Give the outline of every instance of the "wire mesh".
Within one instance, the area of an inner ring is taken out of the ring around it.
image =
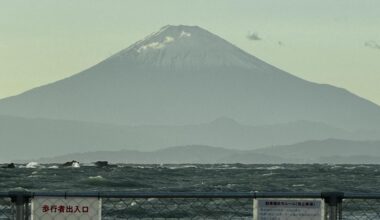
[[[253,200],[246,198],[105,198],[103,201],[103,219],[253,219]]]
[[[10,198],[4,197],[0,197],[0,220],[11,219],[15,218],[14,217],[14,205],[11,200]]]
[[[376,220],[380,219],[380,199],[344,199],[342,205],[342,219],[347,220]]]
[[[203,193],[193,194],[149,193],[82,193],[74,194],[49,192],[51,193],[31,193],[23,194],[25,210],[26,216],[37,216],[34,209],[32,214],[31,201],[35,201],[36,196],[42,197],[42,201],[40,207],[49,203],[48,200],[53,204],[59,204],[63,205],[45,207],[45,213],[42,209],[42,214],[37,218],[55,219],[57,213],[71,211],[75,212],[75,206],[72,211],[65,203],[66,198],[78,198],[77,204],[81,204],[81,199],[86,198],[88,204],[88,199],[94,199],[94,204],[98,204],[101,209],[101,217],[106,220],[115,219],[155,219],[159,220],[164,219],[229,219],[253,219],[253,198],[318,198],[317,194],[271,193],[258,193],[254,195],[241,193],[229,194],[211,194]],[[327,219],[334,219],[330,212],[328,207],[338,206],[338,219],[351,220],[367,220],[380,219],[380,194],[347,194],[343,200],[335,200],[338,202],[333,205],[329,203],[325,205],[325,211]],[[16,206],[8,195],[4,193],[0,195],[0,220],[7,219],[14,219],[16,215]],[[82,219],[83,215],[70,215],[68,219]],[[88,212],[87,207],[78,207],[82,213]],[[327,195],[322,193],[319,198],[323,198],[332,201]]]

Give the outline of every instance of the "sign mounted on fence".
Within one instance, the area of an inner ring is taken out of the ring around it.
[[[31,204],[31,220],[48,220],[52,219],[57,220],[92,220],[101,219],[101,198],[85,197],[66,197],[68,198],[60,197],[33,197]]]
[[[265,198],[261,199],[254,199],[254,220],[324,220],[324,201],[321,199],[276,199]]]

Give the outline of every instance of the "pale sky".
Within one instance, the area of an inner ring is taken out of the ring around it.
[[[380,105],[380,0],[220,0],[63,0],[0,0],[0,98],[18,94],[29,89],[67,77],[91,66],[168,24],[197,25],[214,33],[263,60],[295,75],[310,81],[330,84],[344,88]]]

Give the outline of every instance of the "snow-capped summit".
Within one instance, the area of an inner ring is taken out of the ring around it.
[[[263,62],[253,56],[246,53],[230,43],[204,29],[197,26],[187,26],[183,25],[175,26],[169,25],[162,28],[157,32],[150,35],[143,40],[139,41],[110,58],[111,61],[115,62],[119,61],[129,63],[147,65],[177,68],[197,68],[217,66],[223,67],[257,68],[263,66]]]

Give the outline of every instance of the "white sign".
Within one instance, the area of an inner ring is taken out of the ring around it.
[[[31,205],[31,220],[52,220],[50,219],[58,220],[101,220],[101,198],[85,197],[66,197],[68,198],[60,197],[33,197]]]
[[[324,201],[321,199],[273,199],[268,198],[264,199],[254,199],[254,220],[324,220]]]

